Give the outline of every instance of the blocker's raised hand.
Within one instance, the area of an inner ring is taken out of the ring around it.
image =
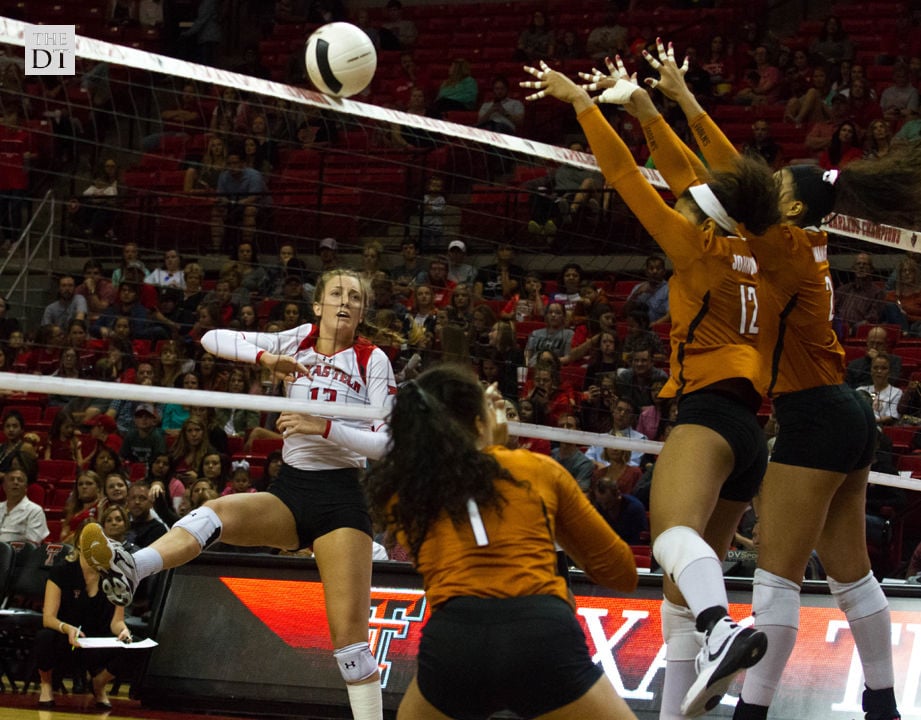
[[[539,68],[525,66],[524,71],[535,77],[536,81],[523,81],[519,83],[520,87],[527,89],[535,89],[539,91],[525,97],[526,101],[535,101],[548,96],[554,97],[565,102],[576,104],[583,101],[591,103],[591,99],[583,89],[563,74],[553,70],[542,60]]]
[[[613,62],[610,58],[604,58],[608,71],[607,75],[594,67],[591,73],[580,73],[580,77],[588,82],[582,87],[591,92],[602,90],[601,94],[595,97],[595,102],[625,105],[630,102],[633,92],[639,88],[636,79],[636,73],[631,75],[626,69],[620,56],[618,54]]]
[[[688,58],[686,56],[681,67],[676,63],[673,43],[669,42],[667,50],[660,37],[656,41],[658,59],[644,49],[643,56],[653,69],[659,72],[659,79],[649,78],[645,80],[647,85],[662,92],[666,97],[675,100],[681,95],[689,92],[684,78],[689,66]]]

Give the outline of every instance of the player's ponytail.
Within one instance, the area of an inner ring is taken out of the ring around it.
[[[823,169],[814,165],[794,165],[787,168],[793,177],[795,198],[805,203],[806,211],[797,223],[801,226],[817,226],[831,213],[839,213],[867,219],[877,223],[911,227],[917,223],[918,209],[921,205],[921,142],[895,145],[888,154],[880,158],[855,160],[839,171]]]
[[[894,143],[890,152],[879,158],[856,160],[845,166],[840,172],[834,187],[836,192],[835,212],[867,219],[877,223],[906,227],[916,227],[921,206],[921,142]]]

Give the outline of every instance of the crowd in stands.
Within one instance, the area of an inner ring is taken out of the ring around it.
[[[421,256],[414,238],[403,242],[401,264],[386,268],[377,241],[367,242],[357,263],[374,294],[363,332],[388,354],[398,381],[404,382],[442,361],[469,363],[485,385],[495,382],[522,422],[611,434],[635,440],[664,440],[675,418],[676,404],[656,397],[667,377],[669,320],[666,264],[659,254],[646,258],[644,280],[613,282],[588,278],[578,264],[568,263],[554,282],[519,267],[512,246],[500,245],[494,261],[477,268],[469,262],[463,241],[454,240],[447,255]],[[144,268],[134,244],[124,246],[124,262],[105,272],[97,260],[86,260],[83,279],[63,276],[38,328],[29,329],[5,315],[1,352],[6,369],[16,372],[178,388],[262,394],[280,393],[276,379],[255,373],[249,365],[227,363],[204,351],[197,341],[207,329],[222,327],[271,332],[312,321],[311,296],[319,259],[299,257],[294,246],[285,245],[273,263],[260,262],[251,244],[243,240],[211,289],[205,290],[196,264],[183,265],[179,251],[168,249],[159,268]],[[68,461],[73,491],[57,508],[49,491],[43,502],[63,541],[71,537],[87,517],[99,519],[109,503],[126,504],[128,479],[148,481],[159,517],[167,524],[208,497],[266,488],[280,442],[271,414],[196,406],[195,402],[162,404],[53,395],[37,399],[13,394],[5,399],[0,470],[20,468],[34,481],[41,480],[38,461]],[[877,469],[891,471],[921,443],[914,429],[921,420],[921,328],[907,315],[905,286],[917,260],[906,254],[890,280],[876,274],[870,254],[856,255],[852,280],[837,287],[837,315],[847,355],[847,383],[864,391],[877,417],[882,445]],[[647,504],[654,454],[587,448],[516,438],[515,445],[551,454],[572,469],[593,497],[612,477],[629,504]],[[320,244],[330,267],[341,265],[336,241],[329,237]],[[912,435],[892,451],[891,428],[912,427]],[[20,406],[31,402],[45,409],[26,420]],[[895,492],[887,513],[905,506],[904,493]],[[768,433],[775,431],[767,401],[761,415]]]
[[[111,144],[99,142],[98,172],[66,209],[70,232],[120,246],[123,259],[111,268],[91,256],[79,277],[62,275],[37,327],[27,327],[0,297],[0,368],[17,372],[179,388],[267,394],[279,392],[274,379],[205,354],[197,342],[208,329],[226,327],[262,332],[291,328],[313,319],[310,300],[318,272],[341,265],[337,238],[320,240],[315,258],[298,257],[298,243],[283,243],[270,261],[261,253],[259,230],[267,228],[276,192],[274,177],[300,155],[335,146],[349,129],[323,113],[226,88],[217,93],[187,82],[160,114],[160,129],[139,140],[141,150],[158,154],[177,146],[175,189],[190,197],[214,198],[207,211],[211,253],[227,257],[215,280],[171,246],[156,268],[145,266],[143,238],[119,238],[117,200],[127,184]],[[656,254],[647,259],[643,281],[588,277],[577,263],[565,264],[556,280],[521,268],[507,239],[491,238],[496,260],[479,268],[469,261],[467,244],[446,231],[443,216],[448,191],[442,176],[432,174],[419,189],[420,235],[403,240],[399,258],[388,258],[378,241],[364,242],[359,269],[375,293],[365,333],[389,355],[399,382],[445,360],[468,362],[486,385],[495,381],[521,421],[651,440],[664,440],[674,419],[675,404],[656,398],[668,369],[668,292],[666,262]],[[263,490],[277,471],[280,440],[270,415],[186,405],[54,396],[39,398],[5,397],[0,471],[20,470],[39,486],[41,461],[73,462],[70,496],[48,492],[41,500],[56,539],[68,540],[87,517],[125,525],[128,541],[140,545],[183,513],[222,493]],[[918,138],[921,49],[916,34],[878,48],[846,32],[859,18],[831,16],[801,35],[781,38],[749,22],[715,32],[694,28],[678,51],[689,56],[688,81],[710,112],[746,128],[738,143],[776,167],[798,156],[834,169],[857,157],[881,157],[895,142]],[[526,136],[534,132],[511,70],[538,59],[582,71],[615,53],[642,71],[639,55],[655,38],[655,12],[631,8],[587,21],[539,9],[518,14],[502,38],[508,57],[446,56],[438,38],[463,27],[452,15],[438,32],[431,16],[391,0],[383,8],[364,8],[351,19],[367,29],[381,51],[379,75],[361,100]],[[888,280],[876,275],[869,254],[856,257],[852,280],[836,289],[838,324],[848,352],[848,383],[866,390],[882,429],[921,423],[921,283],[917,257],[906,256]],[[43,117],[54,129],[56,161],[68,154],[65,139],[93,127],[98,140],[112,135],[105,113],[108,80],[104,63],[88,67],[77,82],[98,98],[82,118],[59,98],[73,89],[60,77],[28,82],[12,70],[19,91],[0,93],[4,116],[0,139],[15,161],[4,163],[0,224],[6,243],[19,236],[30,162],[40,153],[26,123]],[[571,469],[612,522],[630,517],[630,538],[646,538],[635,508],[647,503],[652,455],[548,443],[522,437],[515,444],[553,455]],[[301,53],[264,52],[320,22],[351,17],[341,4],[279,0],[266,22],[261,52],[251,47],[243,61],[253,74],[306,84]],[[548,237],[575,215],[604,209],[603,182],[599,174],[563,167],[527,181],[533,234]],[[222,40],[213,2],[202,2],[186,38],[195,38],[199,60],[218,62]],[[421,131],[393,125],[375,136],[383,147],[430,150],[438,141]],[[114,3],[111,22],[157,28],[149,3]],[[646,162],[641,131],[611,110],[622,137],[635,140],[637,162]],[[26,419],[18,406],[41,407],[41,417]],[[10,480],[7,497],[18,496],[20,487]],[[107,514],[112,505],[127,509],[118,517]],[[902,449],[921,448],[921,437]]]

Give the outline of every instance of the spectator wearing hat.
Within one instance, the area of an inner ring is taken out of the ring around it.
[[[123,460],[148,464],[152,458],[166,453],[167,449],[163,433],[157,426],[160,417],[153,405],[148,403],[139,403],[134,410],[134,427],[126,434],[120,450],[120,455]]]
[[[318,247],[318,253],[321,264],[320,274],[340,267],[340,261],[338,255],[338,243],[333,237],[326,237],[321,240]]]
[[[28,476],[23,469],[10,469],[3,475],[3,488],[6,500],[0,503],[0,542],[12,542],[23,541],[39,544],[49,535],[46,518],[42,508],[27,497]]]
[[[478,270],[471,265],[465,262],[466,256],[466,246],[464,242],[460,240],[452,240],[448,246],[448,279],[457,284],[466,284],[472,287],[476,281]]]
[[[87,422],[87,425],[90,429],[90,437],[96,441],[96,448],[103,446],[107,447],[117,454],[120,453],[123,443],[123,438],[118,432],[117,424],[114,418],[104,412],[96,415]]]

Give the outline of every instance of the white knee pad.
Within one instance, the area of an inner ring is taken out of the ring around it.
[[[686,526],[673,526],[658,536],[653,545],[653,554],[659,564],[672,580],[676,582],[685,568],[693,562],[700,559],[711,557],[719,561],[713,550],[694,529]]]
[[[769,626],[780,626],[792,628],[798,631],[800,610],[800,586],[794,582],[759,568],[754,572],[752,604],[756,627]]]
[[[670,661],[691,661],[695,659],[702,645],[703,634],[696,630],[694,615],[688,608],[674,603],[664,598],[660,607],[663,638],[666,644],[666,659]]]
[[[839,607],[850,621],[870,616],[888,609],[889,604],[878,582],[870,571],[865,577],[851,583],[841,583],[827,576],[829,588]]]
[[[368,678],[378,671],[378,665],[367,642],[360,642],[335,650],[333,654],[345,683],[355,683]]]
[[[208,506],[203,506],[190,512],[175,523],[173,527],[179,527],[192,535],[198,542],[203,550],[220,539],[223,525],[220,519],[214,511]]]

